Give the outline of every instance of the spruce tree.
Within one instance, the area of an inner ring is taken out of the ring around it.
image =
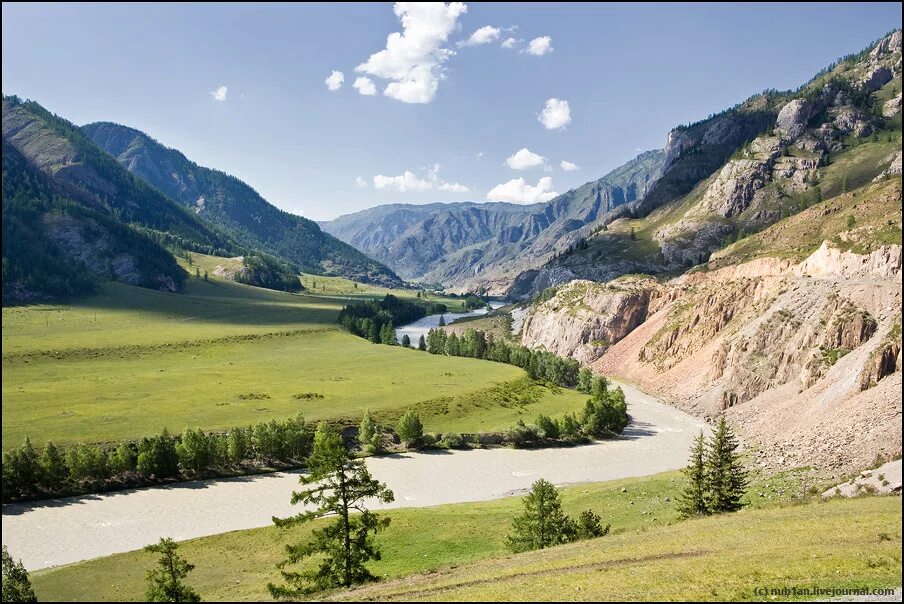
[[[158,567],[149,571],[147,575],[148,585],[145,595],[147,602],[198,602],[202,599],[195,591],[185,585],[182,581],[194,567],[177,553],[177,544],[170,538],[161,538],[158,544],[149,545],[145,547],[145,551],[162,554],[157,563]]]
[[[295,598],[328,588],[345,587],[375,579],[365,565],[371,560],[378,560],[382,557],[372,535],[389,524],[389,518],[381,518],[364,508],[364,501],[370,499],[386,503],[394,501],[394,495],[385,485],[372,478],[363,461],[349,456],[341,437],[326,422],[321,422],[314,437],[313,451],[308,460],[309,474],[301,477],[299,482],[307,488],[292,495],[292,504],[303,503],[309,510],[285,519],[273,518],[277,527],[288,527],[327,517],[335,519],[325,526],[311,531],[311,541],[286,546],[287,558],[277,565],[285,581],[283,585],[268,584],[268,589],[274,598]],[[315,567],[287,571],[287,567],[314,555],[318,561]]]
[[[422,334],[419,339],[418,344],[418,350],[421,351],[425,351],[427,350],[427,346],[425,338],[423,334]]]
[[[438,325],[439,327],[443,327],[447,324],[446,323],[444,315],[441,315],[439,319]]]
[[[687,483],[678,501],[679,511],[684,518],[709,514],[707,502],[707,479],[706,462],[707,444],[702,430],[694,441],[688,466],[683,470]]]
[[[37,602],[28,574],[21,561],[15,561],[10,555],[6,545],[2,545],[2,602]]]
[[[42,479],[42,483],[47,489],[52,491],[61,487],[67,478],[67,471],[63,455],[60,451],[52,442],[48,441],[43,450],[40,459]]]
[[[747,489],[747,475],[737,451],[739,444],[735,434],[723,416],[719,420],[706,456],[707,508],[711,513],[730,512],[739,510],[744,505],[741,500]]]
[[[411,343],[410,338],[408,334],[404,334],[401,341],[401,345],[406,348],[411,348]]]
[[[506,539],[506,543],[510,550],[516,553],[531,550],[541,549],[571,541],[576,530],[573,522],[562,511],[559,495],[554,486],[543,478],[532,484],[530,493],[523,499],[524,511],[522,515],[515,518],[512,523],[512,532]]]

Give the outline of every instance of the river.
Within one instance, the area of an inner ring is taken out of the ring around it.
[[[419,339],[422,335],[426,338],[427,334],[430,330],[439,326],[440,317],[443,317],[447,325],[458,318],[483,315],[488,312],[488,308],[484,307],[470,312],[458,313],[450,313],[429,315],[409,324],[396,328],[396,335],[400,342],[404,335],[408,335],[412,346],[416,347]],[[506,302],[496,301],[490,301],[490,307],[494,309],[504,306]]]
[[[180,483],[176,485],[3,506],[2,541],[30,571],[140,548],[165,536],[179,540],[269,525],[273,516],[288,516],[300,510],[288,503],[292,490],[297,487],[298,473],[289,472],[235,478]],[[410,453],[369,458],[367,464],[373,475],[394,490],[396,501],[386,507],[419,507],[499,498],[521,493],[540,477],[557,484],[603,481],[651,474],[684,467],[693,437],[706,427],[705,423],[627,385],[623,385],[633,421],[621,437],[580,447],[522,450],[503,448],[468,451]]]

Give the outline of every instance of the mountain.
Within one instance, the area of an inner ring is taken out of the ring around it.
[[[578,241],[572,235],[587,225],[596,223],[617,208],[641,199],[659,176],[664,159],[663,151],[648,151],[603,177],[563,194],[548,202],[525,206],[505,203],[463,203],[418,205],[394,204],[380,206],[322,223],[324,229],[390,266],[408,279],[441,284],[457,290],[477,289],[500,292],[520,272]]]
[[[128,173],[70,123],[50,113],[36,103],[4,96],[2,122],[3,174],[3,303],[51,299],[86,293],[93,290],[99,280],[116,279],[134,285],[176,291],[186,277],[166,246],[222,255],[237,251],[232,241],[147,184]]]
[[[695,415],[714,418],[724,415],[740,432],[755,464],[768,471],[807,466],[820,474],[841,477],[869,466],[876,459],[901,455],[902,171],[902,34],[897,30],[862,52],[843,59],[794,92],[762,94],[733,110],[670,134],[665,173],[631,215],[619,217],[586,238],[586,244],[515,281],[526,296],[553,285],[525,309],[520,343],[575,358],[599,373],[632,382]],[[770,124],[732,151],[712,148],[713,141],[751,119],[750,112],[775,115]],[[676,165],[688,177],[674,178]],[[725,159],[706,176],[719,155]]]
[[[355,280],[394,286],[401,285],[400,279],[387,267],[372,260],[351,246],[322,231],[315,222],[279,209],[268,202],[246,183],[226,173],[197,165],[178,151],[166,147],[142,132],[125,126],[107,122],[98,122],[82,126],[82,132],[102,149],[111,155],[131,173],[217,227],[240,245],[267,253],[290,262],[305,272],[342,276]]]
[[[560,255],[534,270],[526,271],[515,280],[508,294],[519,298],[535,295],[545,288],[575,279],[605,281],[627,273],[676,273],[707,260],[711,253],[739,238],[758,231],[829,196],[865,184],[901,158],[894,153],[901,148],[890,141],[899,130],[900,88],[900,31],[861,53],[844,58],[795,91],[768,91],[722,113],[692,125],[677,128],[668,134],[662,175],[638,203],[612,213],[605,228],[586,232],[586,245],[570,254]]]

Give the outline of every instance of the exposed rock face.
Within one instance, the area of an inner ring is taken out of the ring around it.
[[[746,438],[761,444],[765,452],[761,462],[768,468],[786,467],[787,462],[815,464],[826,474],[837,474],[871,461],[877,452],[900,449],[900,433],[880,445],[858,441],[861,435],[894,435],[887,422],[900,422],[900,397],[891,396],[888,383],[900,378],[901,245],[885,245],[866,255],[842,250],[826,243],[801,262],[767,257],[707,272],[688,273],[663,284],[635,277],[602,284],[579,281],[561,287],[554,297],[535,308],[525,324],[522,343],[590,362],[596,371],[634,381],[692,413],[712,417],[727,412]],[[845,446],[845,456],[823,446],[826,441]],[[865,427],[866,410],[878,423]],[[791,432],[797,440],[792,452],[788,441]],[[794,417],[794,409],[809,422]],[[829,438],[816,430],[830,430]]]
[[[902,103],[902,93],[899,93],[897,96],[885,102],[883,105],[882,115],[886,118],[890,118],[895,116],[901,111]]]
[[[807,124],[815,112],[815,105],[810,101],[802,99],[793,99],[781,108],[776,121],[776,126],[781,132],[781,133],[789,138],[796,138],[802,134],[806,130]]]
[[[902,176],[902,151],[900,150],[885,159],[889,162],[888,167],[874,179],[875,182],[880,181],[892,176]]]
[[[625,277],[604,285],[586,280],[573,281],[562,287],[553,298],[533,308],[523,322],[522,341],[526,346],[545,349],[561,356],[573,357],[584,363],[592,362],[601,356],[609,346],[623,338],[646,319],[651,303],[660,289],[654,279]]]

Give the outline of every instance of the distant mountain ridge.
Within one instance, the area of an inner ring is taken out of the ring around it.
[[[108,122],[96,122],[82,127],[82,131],[96,144],[119,161],[128,171],[220,228],[241,245],[260,250],[296,264],[302,271],[344,276],[351,279],[388,285],[401,285],[401,280],[389,268],[372,260],[353,247],[323,232],[314,221],[283,211],[269,203],[250,186],[237,178],[217,170],[200,166],[187,158],[177,150],[166,147],[139,130]]]
[[[509,280],[533,264],[573,243],[570,237],[576,231],[603,218],[615,209],[639,200],[660,176],[665,154],[660,149],[643,153],[605,176],[559,196],[549,202],[527,205],[506,203],[394,204],[379,206],[322,223],[324,229],[385,263],[407,278],[430,283],[440,283],[452,289],[491,289],[493,279]]]

